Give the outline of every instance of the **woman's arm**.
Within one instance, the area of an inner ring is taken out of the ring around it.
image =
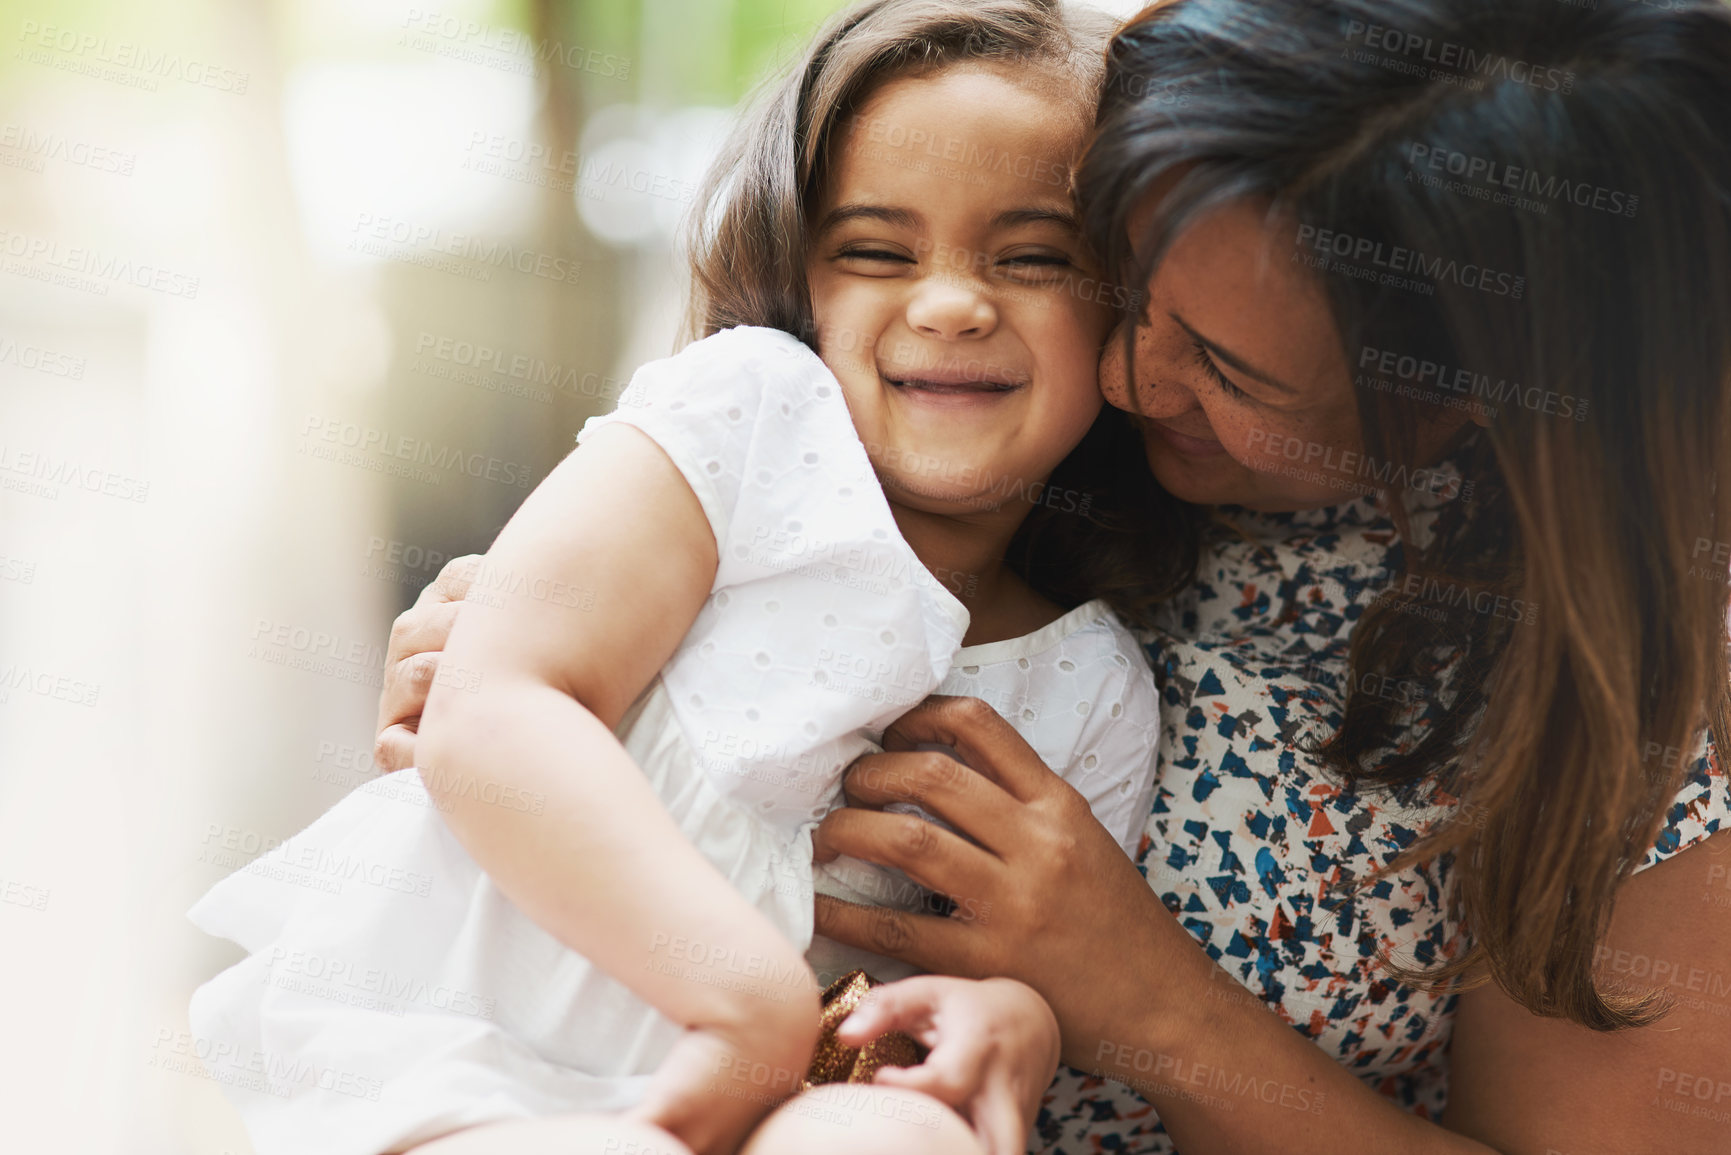
[[[1726,1147],[1731,1128],[1691,1124],[1719,1145],[1679,1142],[1652,1100],[1701,1094],[1703,1075],[1731,1081],[1731,1035],[1722,1016],[1668,1019],[1650,1030],[1593,1038],[1600,1051],[1544,1052],[1560,1028],[1478,990],[1465,996],[1452,1069],[1465,1098],[1450,1110],[1448,1130],[1397,1108],[1255,1000],[1208,998],[1222,984],[1240,988],[1174,919],[1082,802],[989,707],[972,699],[936,699],[900,720],[886,737],[887,753],[860,760],[847,780],[852,807],[834,812],[819,829],[820,856],[839,852],[902,868],[918,882],[955,898],[973,917],[943,919],[819,900],[819,932],[943,974],[1015,976],[1044,995],[1059,1020],[1068,1064],[1122,1080],[1151,1100],[1184,1155],[1279,1151],[1287,1155],[1527,1153],[1659,1150],[1711,1150]],[[1724,913],[1715,932],[1659,924],[1701,920],[1708,881],[1731,853],[1714,854],[1711,841],[1637,877],[1627,895],[1661,912],[1620,949],[1666,950],[1686,977],[1704,970],[1731,984]],[[980,842],[980,847],[916,819],[868,810],[892,800],[913,800]],[[951,744],[977,772],[939,754],[907,752],[915,741]],[[1584,1076],[1594,1089],[1559,1100],[1556,1089]],[[1514,1078],[1503,1047],[1513,1047],[1529,1073]],[[1535,1127],[1533,1095],[1550,1093]]]
[[[1610,930],[1595,954],[1600,982],[1625,989],[1657,988],[1676,1000],[1674,1009],[1653,1027],[1601,1034],[1573,1024],[1532,1016],[1491,984],[1469,991],[1459,1001],[1453,1037],[1447,1126],[1505,1151],[1586,1155],[1591,1152],[1731,1152],[1731,831],[1721,831],[1633,877],[1620,891]]]
[[[611,730],[674,652],[709,594],[717,564],[715,539],[696,497],[660,447],[633,427],[604,428],[556,468],[505,527],[473,581],[461,619],[452,630],[417,738],[420,773],[459,840],[507,896],[543,927],[682,1025],[744,1033],[777,1050],[782,1065],[801,1072],[818,1028],[815,980],[799,952],[685,838]],[[762,981],[739,983],[740,972]]]

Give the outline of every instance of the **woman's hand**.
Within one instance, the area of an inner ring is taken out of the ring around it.
[[[482,560],[482,555],[465,555],[448,561],[434,581],[422,590],[414,605],[394,620],[386,656],[373,761],[381,774],[415,766],[415,743],[421,715],[438,668],[440,657],[472,580]]]
[[[931,1050],[924,1063],[911,1068],[884,1066],[875,1073],[875,1083],[921,1091],[948,1105],[969,1121],[987,1155],[1020,1155],[1059,1058],[1059,1028],[1049,1007],[1034,989],[1013,979],[995,978],[980,981],[928,974],[877,987],[836,1032],[840,1041],[858,1048],[888,1031],[901,1030]]]
[[[911,879],[954,900],[949,918],[853,905],[819,896],[815,930],[842,942],[899,958],[929,972],[975,977],[1004,976],[1022,980],[1046,998],[1062,1029],[1065,1060],[1086,1070],[1097,1066],[1100,1042],[1135,1037],[1137,1020],[1150,1011],[1147,994],[1163,958],[1177,945],[1195,949],[1108,831],[1099,824],[1080,795],[1047,767],[1002,717],[976,698],[933,697],[898,720],[885,734],[885,753],[861,757],[850,770],[844,784],[850,804],[826,817],[813,836],[819,862],[844,854],[902,869]],[[968,836],[960,837],[916,817],[874,810],[892,801],[913,801]],[[918,742],[954,747],[962,762],[937,753],[911,751]]]

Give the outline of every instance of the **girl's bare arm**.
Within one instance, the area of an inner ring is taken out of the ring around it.
[[[504,528],[475,577],[429,696],[418,740],[419,770],[455,835],[509,898],[549,932],[602,967],[676,1022],[757,1036],[801,1072],[816,1030],[816,983],[801,954],[687,841],[611,730],[677,648],[709,594],[717,565],[714,535],[694,494],[661,448],[634,427],[605,427],[555,469]]]

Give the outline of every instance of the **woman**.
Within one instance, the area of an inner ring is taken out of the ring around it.
[[[964,921],[819,903],[819,931],[938,972],[1021,978],[1047,997],[1063,1029],[1065,1061],[1040,1123],[1045,1149],[1066,1152],[1706,1151],[1731,1147],[1731,792],[1708,735],[1727,736],[1726,579],[1731,497],[1714,472],[1731,450],[1731,145],[1731,12],[1708,0],[1584,7],[1526,0],[1173,0],[1121,31],[1079,192],[1085,225],[1121,281],[1147,290],[1101,366],[1106,395],[1142,425],[1154,474],[1175,495],[1209,509],[1195,582],[1159,611],[1149,647],[1166,695],[1158,795],[1137,872],[1071,793],[989,709],[965,699],[938,700],[907,716],[849,778],[851,806],[824,821],[820,847],[895,866],[978,914]],[[397,623],[382,714],[381,763],[411,764],[412,719],[462,591],[454,572]],[[967,839],[877,808],[915,796]],[[960,763],[914,744],[951,744]]]

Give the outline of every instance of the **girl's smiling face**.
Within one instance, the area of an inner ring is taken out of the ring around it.
[[[824,194],[814,213],[807,268],[820,355],[841,384],[856,428],[888,494],[900,504],[937,514],[994,508],[1044,480],[1087,431],[1100,409],[1097,358],[1112,319],[1076,226],[1068,175],[1084,143],[1088,108],[987,65],[967,64],[883,83],[846,124],[831,152]]]

